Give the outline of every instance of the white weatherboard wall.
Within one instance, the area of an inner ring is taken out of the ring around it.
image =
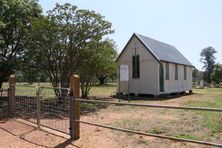
[[[164,92],[167,93],[179,92],[192,90],[192,67],[188,66],[186,66],[187,68],[187,78],[188,79],[184,80],[184,65],[179,65],[178,63],[178,80],[175,80],[175,64],[173,63],[169,63],[169,80],[166,80],[166,64],[165,62],[161,62],[164,70]]]
[[[139,94],[153,94],[157,95],[159,92],[159,68],[157,60],[152,56],[149,52],[138,39],[134,36],[129,43],[126,48],[123,52],[117,63],[119,64],[117,65],[129,65],[129,70],[130,74],[129,81],[130,93]],[[132,78],[132,56],[135,55],[135,49],[136,47],[136,52],[140,57],[140,78],[135,78],[137,79]],[[128,82],[120,81],[120,85],[118,79],[117,92],[129,93],[128,92]],[[118,72],[119,74],[119,69]]]

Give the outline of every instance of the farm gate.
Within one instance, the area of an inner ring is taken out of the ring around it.
[[[74,113],[75,105],[75,94],[70,92],[78,92],[74,90],[71,90],[77,88],[71,85],[75,85],[76,76],[69,78],[73,81],[70,82],[70,88],[50,87],[41,87],[25,85],[15,85],[15,78],[10,78],[8,101],[9,106],[8,110],[10,116],[16,119],[21,120],[21,119],[32,123],[38,128],[46,128],[70,135],[71,139],[78,139],[73,136],[75,123],[74,119],[76,118]]]
[[[69,116],[70,101],[71,97],[69,95],[69,89],[67,88],[63,88],[41,87],[36,87],[19,85],[15,85],[15,117],[24,119],[37,124],[38,126],[42,126],[45,127],[65,133],[69,134]]]

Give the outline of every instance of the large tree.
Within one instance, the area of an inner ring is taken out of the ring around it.
[[[217,64],[214,66],[213,73],[211,75],[211,80],[217,84],[220,84],[222,81],[222,64]]]
[[[47,12],[47,16],[35,19],[32,23],[33,27],[29,35],[29,49],[27,52],[27,58],[32,65],[41,70],[45,71],[47,74],[54,87],[68,87],[69,77],[72,74],[76,73],[80,75],[82,94],[87,97],[87,91],[90,87],[95,76],[97,67],[99,53],[101,48],[100,47],[104,44],[103,37],[113,32],[111,28],[111,23],[105,20],[103,16],[93,11],[79,9],[75,6],[67,3],[63,5],[56,4],[56,7],[52,10]],[[56,94],[60,95],[59,92]]]
[[[31,27],[30,21],[34,18],[39,17],[39,16],[41,12],[41,8],[38,4],[36,0],[1,0],[0,3],[0,88],[2,87],[2,83],[7,80],[10,74],[14,74],[16,70],[18,70],[23,60],[24,52],[25,47],[26,49],[26,44],[25,40],[27,36],[27,33]]]
[[[203,69],[205,69],[204,76],[204,80],[208,82],[209,83],[211,83],[211,79],[210,75],[212,74],[215,62],[215,58],[216,59],[214,55],[214,54],[218,52],[212,47],[207,47],[202,50],[200,55],[201,57],[200,61],[204,64]]]
[[[98,69],[97,74],[97,78],[98,78],[100,82],[99,84],[101,85],[105,84],[105,81],[108,77],[113,78],[111,77],[116,77],[117,65],[115,61],[116,59],[117,54],[116,50],[116,46],[114,42],[115,41],[109,40],[107,39],[101,47],[100,51],[99,62],[97,63]]]

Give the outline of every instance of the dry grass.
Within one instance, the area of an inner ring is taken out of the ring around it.
[[[221,113],[194,111],[177,110],[167,109],[160,109],[146,108],[127,106],[123,106],[111,105],[106,108],[101,107],[97,104],[83,104],[82,109],[85,110],[92,109],[93,114],[87,114],[81,117],[81,119],[98,123],[120,127],[132,130],[163,135],[167,135],[189,139],[202,140],[220,143],[222,143],[222,117]],[[146,137],[103,129],[86,125],[83,125],[81,130],[82,136],[80,140],[76,143],[83,147],[85,146],[94,145],[96,141],[103,144],[100,145],[117,145],[120,147],[160,147],[199,147],[199,145],[192,145],[188,143],[183,143],[155,138]],[[166,100],[166,98],[159,100],[134,100],[133,103],[156,104],[172,105],[191,106],[214,107],[222,107],[222,88],[209,88],[207,89],[194,89],[194,94],[188,95]],[[110,84],[105,86],[96,86],[91,89],[90,94],[92,96],[107,97],[114,93],[116,89],[116,84]]]
[[[221,143],[222,141],[222,117],[221,113],[210,112],[202,111],[189,111],[181,110],[163,109],[143,108],[127,106],[122,106],[111,105],[107,109],[103,109],[97,112],[95,116],[90,116],[90,120],[118,127],[144,132],[171,136],[184,138],[196,140],[202,140]],[[209,88],[207,89],[194,89],[194,94],[166,100],[166,98],[161,99],[161,101],[157,101],[143,100],[134,100],[133,103],[158,104],[172,105],[189,106],[216,107],[222,107],[222,88]],[[145,144],[144,139],[136,138],[130,134],[131,135],[126,134],[128,140],[133,142],[133,145],[137,147],[141,146]],[[99,91],[107,91],[105,87],[101,87],[96,89]],[[120,142],[126,138],[118,135],[124,139],[119,138],[118,141]],[[159,146],[166,145],[162,141]]]

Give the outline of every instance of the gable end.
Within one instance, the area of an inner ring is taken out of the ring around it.
[[[116,62],[117,62],[125,50],[126,48],[133,38],[135,36],[140,42],[147,50],[157,61],[159,64],[160,62],[161,61],[157,58],[158,57],[154,55],[154,54],[147,46],[140,38],[140,37],[135,34],[137,33],[134,33],[129,40],[123,49],[118,57],[117,56]]]

